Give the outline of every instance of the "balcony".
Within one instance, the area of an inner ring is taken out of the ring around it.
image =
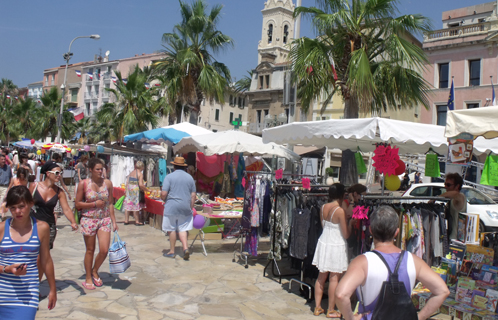
[[[486,22],[485,23],[481,23],[464,26],[447,28],[433,31],[428,33],[424,35],[424,41],[433,41],[450,39],[460,37],[472,35],[478,35],[483,33],[487,33],[490,29],[490,24]]]
[[[103,91],[102,94],[102,99],[107,100],[109,99],[109,92],[107,91]]]
[[[92,97],[91,92],[85,92],[84,95],[84,99],[86,100],[90,100]]]
[[[100,78],[99,74],[95,73],[93,76],[93,82],[96,83],[100,83]]]

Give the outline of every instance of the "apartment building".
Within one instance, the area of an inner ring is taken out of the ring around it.
[[[492,104],[492,83],[496,84],[498,80],[498,28],[497,1],[462,8],[449,10],[442,13],[442,22],[443,28],[425,35],[423,46],[429,60],[424,76],[431,85],[432,89],[429,97],[430,101],[430,109],[421,109],[421,122],[430,124],[445,125],[450,88],[453,80],[455,90],[454,105],[456,109],[466,109],[484,107]]]
[[[223,104],[214,100],[203,100],[201,107],[201,111],[198,120],[198,125],[214,132],[230,130],[234,129],[233,121],[238,119],[243,123],[238,129],[239,131],[248,132],[247,119],[248,109],[246,106],[246,96],[244,93],[238,94],[232,93],[234,94],[226,94],[225,101]]]
[[[37,82],[31,83],[27,85],[28,91],[27,96],[32,99],[37,101],[38,102],[43,93],[43,81],[39,81]]]

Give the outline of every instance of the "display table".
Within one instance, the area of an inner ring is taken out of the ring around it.
[[[453,320],[455,317],[464,320],[491,320],[498,319],[498,314],[493,313],[485,310],[475,308],[457,301],[451,298],[447,298],[443,304],[438,310],[437,313],[451,316]],[[418,310],[422,309],[425,305],[430,296],[430,293],[420,293],[412,295],[412,301]]]
[[[156,215],[163,215],[164,206],[164,202],[149,198],[146,194],[145,198],[145,202],[146,206],[145,211]],[[125,195],[125,189],[118,187],[114,187],[113,190],[113,196],[116,202],[120,197],[121,197]]]

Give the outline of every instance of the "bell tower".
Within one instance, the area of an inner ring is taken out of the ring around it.
[[[291,0],[267,0],[265,7],[262,11],[263,18],[262,33],[262,37],[258,46],[258,64],[262,62],[262,56],[266,54],[271,54],[276,57],[274,63],[279,63],[286,62],[287,60],[290,49],[290,45],[293,39],[294,27],[294,21],[293,14],[295,6]]]

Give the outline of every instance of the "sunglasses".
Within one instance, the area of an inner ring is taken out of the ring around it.
[[[63,172],[61,171],[47,171],[47,173],[51,173],[57,176],[62,175]]]

